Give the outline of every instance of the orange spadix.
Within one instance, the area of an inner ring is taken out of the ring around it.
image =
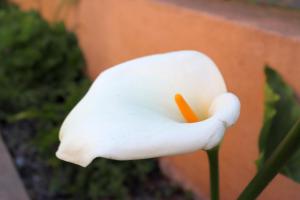
[[[186,122],[191,123],[200,121],[196,114],[194,112],[185,100],[181,94],[176,94],[175,97],[175,101],[181,113],[186,121]]]

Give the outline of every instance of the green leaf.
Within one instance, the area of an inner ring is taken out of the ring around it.
[[[266,66],[265,71],[266,78],[265,93],[265,101],[264,120],[264,124],[261,130],[259,141],[259,147],[260,155],[257,161],[258,167],[260,168],[270,156],[278,145],[283,139],[292,127],[300,117],[300,105],[296,98],[295,94],[290,86],[286,84],[277,72],[270,67]],[[282,174],[290,178],[295,181],[300,183],[300,148],[294,154],[281,171]],[[300,141],[299,142],[299,147],[300,147]]]

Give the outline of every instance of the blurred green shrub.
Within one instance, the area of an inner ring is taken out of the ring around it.
[[[71,88],[77,87],[86,81],[82,73],[84,62],[82,55],[74,35],[66,31],[63,24],[61,23],[50,26],[35,12],[21,12],[15,7],[7,7],[9,8],[0,10],[0,77],[1,93],[0,116],[2,117],[20,112],[39,111],[50,104],[55,104],[63,102],[72,92],[77,91]]]
[[[149,160],[129,162],[119,162],[102,159],[96,159],[90,167],[83,168],[58,160],[55,156],[55,152],[58,142],[58,132],[60,124],[66,115],[87,90],[90,84],[83,71],[84,60],[75,36],[67,31],[62,23],[50,25],[43,20],[37,12],[23,12],[13,5],[0,10],[0,118],[2,124],[17,127],[10,130],[11,140],[19,140],[15,136],[34,132],[34,137],[28,141],[17,141],[17,146],[23,146],[26,155],[30,152],[29,147],[38,150],[32,155],[28,155],[32,161],[41,160],[45,163],[47,171],[46,177],[40,177],[48,179],[47,189],[51,194],[50,199],[92,199],[107,198],[127,199],[134,192],[139,192],[147,187],[147,180],[150,176],[159,174],[157,164],[154,160]],[[168,192],[164,194],[152,194],[158,197],[166,197],[175,192],[169,187],[164,187]],[[31,129],[18,128],[21,121],[30,124]],[[39,196],[33,199],[41,199]]]

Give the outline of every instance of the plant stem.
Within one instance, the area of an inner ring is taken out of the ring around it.
[[[219,163],[218,158],[219,148],[218,146],[208,151],[207,152],[208,157],[209,161],[210,175],[210,190],[211,200],[219,200]]]
[[[253,179],[239,196],[238,200],[249,200],[256,199],[268,184],[276,175],[281,170],[284,165],[293,155],[299,147],[300,135],[300,119],[299,119],[285,137],[276,148],[269,158],[257,173]]]

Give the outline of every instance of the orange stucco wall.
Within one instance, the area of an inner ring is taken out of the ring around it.
[[[264,10],[253,8],[236,7],[242,9],[231,13],[227,3],[220,7],[215,1],[212,7],[202,1],[197,3],[193,0],[180,1],[131,0],[82,0],[78,5],[62,9],[58,17],[63,17],[70,28],[76,31],[87,60],[89,74],[94,77],[105,68],[132,58],[154,53],[183,49],[193,49],[201,51],[210,56],[218,65],[226,80],[229,90],[237,94],[240,98],[242,105],[241,116],[239,122],[229,130],[224,140],[221,151],[221,187],[222,199],[227,200],[235,199],[255,173],[255,161],[258,155],[257,138],[262,124],[263,108],[263,87],[264,81],[263,66],[267,63],[275,67],[292,86],[300,94],[300,34],[299,27],[292,25],[297,23],[300,15],[283,13],[270,9]],[[209,191],[207,158],[202,151],[189,154],[171,157],[161,159],[161,164],[165,172],[194,190],[203,197],[208,197]],[[260,199],[300,199],[300,186],[279,174],[262,194]],[[53,20],[58,0],[15,0],[25,9],[33,7],[39,9],[47,19]]]

